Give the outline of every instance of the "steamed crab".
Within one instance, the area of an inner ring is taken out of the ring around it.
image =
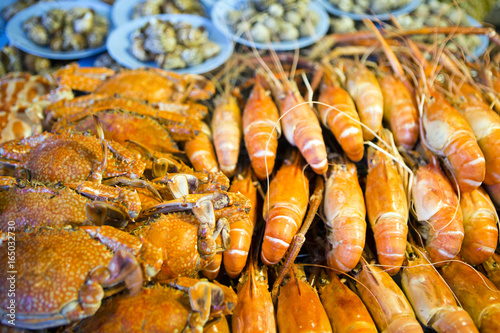
[[[193,276],[213,261],[217,253],[224,251],[229,247],[229,223],[224,217],[216,221],[214,210],[223,208],[232,204],[230,197],[226,193],[219,192],[215,193],[198,195],[193,194],[161,204],[163,210],[175,211],[175,213],[156,215],[132,230],[132,234],[138,237],[130,238],[128,233],[109,226],[82,227],[90,234],[102,242],[111,246],[118,246],[135,254],[150,276],[160,281],[181,276]],[[149,254],[145,257],[151,258],[151,253],[155,253],[155,260],[151,261],[143,260],[144,254]],[[221,235],[221,247],[217,246],[216,239]],[[193,213],[180,213],[179,210],[189,210]]]
[[[101,68],[81,68],[76,64],[71,64],[54,73],[53,77],[61,85],[69,86],[73,89],[82,91],[111,96],[115,95],[145,101],[154,105],[164,102],[191,100],[205,100],[210,98],[215,92],[215,87],[213,83],[209,81],[201,75],[189,74],[183,75],[173,72],[155,68],[144,68],[133,70],[124,70],[116,74],[115,72],[109,69]]]
[[[82,230],[67,228],[63,229],[39,229],[31,232],[0,234],[0,266],[4,272],[12,271],[7,255],[9,243],[14,242],[17,250],[15,263],[16,277],[16,327],[32,329],[40,329],[63,325],[93,315],[99,307],[102,299],[110,288],[123,289],[120,283],[125,282],[131,294],[136,294],[141,290],[143,278],[141,269],[134,256],[127,252],[119,250],[114,253],[108,248],[92,238]],[[6,309],[10,303],[9,292],[9,280],[3,278],[0,282],[0,317],[3,324],[7,324],[9,319]]]
[[[190,139],[201,131],[201,119],[207,115],[208,111],[207,107],[201,104],[192,102],[162,103],[160,107],[155,107],[140,100],[118,96],[109,96],[101,94],[91,94],[89,95],[81,96],[71,100],[62,100],[48,106],[44,111],[46,115],[45,126],[54,130],[68,126],[77,126],[81,123],[88,123],[92,126],[91,119],[91,115],[97,113],[105,116],[107,111],[119,109],[126,113],[131,120],[141,124],[146,122],[146,120],[159,123],[164,130],[169,131],[167,135],[172,137],[174,141],[184,141]],[[101,121],[107,122],[103,116],[100,116]],[[53,127],[53,121],[57,122]]]
[[[111,141],[104,141],[102,134],[100,139],[89,135],[67,132],[55,134],[45,132],[41,134],[18,140],[7,142],[0,146],[0,163],[28,172],[31,180],[35,180],[43,182],[55,182],[59,181],[66,182],[90,181],[99,182],[104,178],[123,176],[131,178],[140,178],[145,168],[145,163],[137,159],[127,150],[123,146]]]
[[[230,288],[221,285],[216,282],[212,283],[204,280],[182,278],[172,281],[166,286],[155,285],[149,288],[145,288],[136,296],[121,294],[111,299],[106,300],[94,317],[84,321],[74,328],[74,332],[94,332],[98,331],[115,332],[136,332],[140,331],[151,332],[155,331],[172,332],[203,332],[203,328],[218,320],[221,316],[231,314],[236,304],[237,298],[235,292]]]
[[[74,184],[64,184],[59,183],[47,184],[19,179],[6,176],[0,176],[0,221],[14,221],[17,230],[23,230],[27,227],[38,227],[42,226],[61,227],[69,224],[74,225],[81,225],[90,223],[101,225],[108,219],[121,224],[125,221],[133,220],[138,217],[141,210],[141,201],[137,192],[118,187],[109,186],[87,182],[82,182]],[[0,225],[0,231],[8,231],[9,225],[5,223]]]

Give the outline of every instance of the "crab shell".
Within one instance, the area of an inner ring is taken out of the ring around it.
[[[51,130],[54,131],[65,126],[72,125],[77,125],[83,121],[90,124],[91,128],[95,128],[91,115],[98,112],[101,122],[106,122],[105,116],[101,115],[109,109],[120,109],[124,112],[130,113],[129,118],[133,117],[137,118],[141,115],[151,119],[156,123],[160,123],[164,129],[168,131],[167,136],[171,136],[176,141],[184,141],[192,138],[201,131],[202,124],[200,115],[205,116],[207,112],[207,107],[201,104],[195,103],[185,103],[173,102],[160,104],[165,109],[158,109],[142,101],[118,96],[109,96],[101,94],[92,94],[81,96],[71,100],[62,100],[49,106],[45,109],[46,117],[45,125],[48,128],[53,120],[59,120]],[[119,123],[114,125],[114,129],[122,127],[129,127]],[[113,138],[113,140],[123,143],[120,140]],[[136,121],[139,123],[144,123],[145,121]],[[139,141],[136,137],[134,140]]]
[[[179,153],[180,151],[176,143],[172,138],[166,127],[153,117],[144,116],[134,112],[130,112],[122,109],[114,108],[102,111],[92,112],[98,116],[106,138],[110,139],[124,145],[129,141],[137,142],[151,151],[158,151],[164,153]],[[95,136],[97,133],[92,115],[90,115],[72,124],[70,128],[80,132],[84,132],[91,131]],[[54,127],[53,131],[63,128],[58,122]]]
[[[142,274],[135,257],[121,250],[114,255],[107,247],[92,238],[84,231],[77,229],[42,229],[30,232],[2,234],[0,240],[0,268],[5,272],[15,277],[16,327],[32,329],[39,329],[63,325],[93,315],[99,307],[104,294],[103,287],[112,287],[125,280],[132,293],[138,293],[142,285]],[[12,287],[11,280],[5,278],[0,280],[0,317],[3,324],[7,324],[9,319],[8,305],[12,302],[8,292]],[[15,245],[15,259],[13,264],[9,257],[13,241]]]
[[[203,332],[204,322],[193,307],[193,301],[202,300],[202,304],[208,304],[212,301],[212,306],[210,313],[210,321],[221,317],[222,313],[213,307],[213,300],[207,300],[212,295],[204,295],[199,298],[197,294],[190,293],[189,288],[179,289],[174,286],[167,287],[156,285],[151,288],[145,288],[135,298],[128,295],[118,295],[105,301],[99,311],[91,318],[85,320],[74,329],[75,332],[188,332]],[[201,280],[192,280],[196,283],[203,283],[210,286],[225,298],[233,299],[234,291],[227,289],[222,290],[217,285]],[[235,308],[233,303],[230,308]]]
[[[19,231],[23,230],[27,227],[39,227],[43,225],[54,227],[61,227],[68,224],[82,224],[86,219],[85,205],[91,201],[91,200],[77,193],[73,190],[67,187],[55,185],[45,185],[20,181],[9,186],[5,189],[0,191],[0,221],[13,221],[15,224],[15,230]],[[9,224],[3,222],[0,226],[0,231],[7,232],[9,229]],[[2,177],[4,180],[8,177]]]
[[[147,224],[132,232],[147,241],[163,253],[163,263],[160,271],[153,279],[160,282],[181,276],[188,277],[194,276],[200,271],[204,269],[214,259],[216,255],[203,257],[200,253],[198,247],[198,242],[199,238],[198,233],[199,222],[195,216],[191,214],[181,213],[172,213],[168,214],[162,214],[158,219]]]
[[[119,176],[126,176],[130,178],[139,178],[145,170],[145,163],[135,158],[133,154],[117,143],[112,141],[107,141],[107,164],[105,170],[99,170],[103,160],[103,151],[100,140],[96,137],[77,133],[64,132],[60,134],[52,134],[44,131],[44,133],[20,140],[10,141],[0,145],[0,156],[7,160],[6,164],[10,164],[28,170],[31,176],[31,180],[46,182],[75,182],[87,180],[99,182],[103,177],[107,178]]]
[[[102,83],[95,91],[95,93],[105,93],[109,95],[119,94],[125,97],[136,98],[154,104],[176,100],[182,100],[186,98],[194,100],[209,99],[215,92],[215,85],[202,76],[190,74],[180,75],[169,71],[153,68],[145,68],[147,69],[125,70],[119,73]]]
[[[205,100],[210,98],[215,92],[215,85],[203,76],[190,74],[182,75],[172,72],[156,68],[143,68],[132,70],[123,70],[117,74],[108,68],[100,67],[84,68],[74,63],[64,67],[53,74],[54,79],[61,85],[66,85],[76,90],[108,95],[108,96],[119,95],[130,98],[139,99],[154,104],[162,102],[178,101],[186,99],[197,100]]]

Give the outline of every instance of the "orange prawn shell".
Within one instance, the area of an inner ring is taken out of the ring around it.
[[[271,173],[274,167],[278,142],[278,137],[281,132],[279,117],[279,112],[272,99],[267,92],[262,86],[259,77],[257,77],[256,83],[248,99],[243,112],[243,127],[245,144],[251,161],[252,167],[258,179],[263,180]]]
[[[397,146],[401,145],[407,149],[412,149],[419,137],[419,122],[418,111],[411,93],[403,82],[399,80],[393,75],[385,75],[379,80],[384,99],[384,120],[389,123],[391,130],[394,135],[394,139]]]
[[[364,65],[360,63],[358,63],[348,68],[346,75],[346,84],[347,90],[355,102],[362,123],[376,133],[380,130],[382,124],[384,104],[383,95],[378,81],[375,75]],[[363,138],[367,140],[372,140],[375,136],[364,128],[363,129]]]
[[[484,179],[486,170],[484,156],[480,149],[473,132],[468,122],[460,113],[448,103],[444,97],[436,93],[431,93],[424,104],[423,123],[425,134],[425,140],[428,146],[432,151],[440,156],[444,156],[449,164],[462,192],[470,192],[479,186]]]
[[[279,101],[279,106],[281,118],[281,122],[284,134],[290,144],[297,147],[307,162],[317,174],[323,174],[327,171],[328,167],[326,149],[325,143],[322,134],[322,130],[318,119],[316,115],[309,105],[305,103],[304,99],[300,95],[296,86],[292,86],[288,91],[284,91]]]
[[[212,120],[212,130],[214,146],[218,160],[220,169],[226,176],[231,177],[234,175],[239,154],[242,134],[242,126],[241,113],[236,98],[231,95],[226,94],[217,101]]]
[[[242,194],[250,200],[251,207],[248,214],[241,214],[241,218],[235,220],[230,226],[230,232],[231,244],[228,250],[224,252],[223,256],[224,264],[227,274],[232,278],[237,277],[243,269],[246,263],[248,254],[257,217],[257,190],[252,181],[250,171],[244,179],[239,179],[236,176],[233,181],[230,190],[232,192],[238,192]]]
[[[184,148],[185,148],[185,152],[191,163],[196,171],[201,171],[205,170],[211,172],[219,172],[219,167],[216,155],[213,144],[211,140],[211,134],[210,130],[206,124],[202,122],[202,131],[194,138],[190,140],[186,141]]]
[[[368,174],[366,182],[366,189],[365,194],[368,217],[374,234],[379,263],[386,269],[390,269],[389,274],[393,275],[398,272],[403,262],[406,248],[406,242],[408,230],[407,222],[408,218],[408,208],[406,196],[402,181],[394,162],[381,152],[370,147],[368,150]]]
[[[364,265],[358,276],[357,287],[359,295],[370,312],[379,331],[401,332],[423,332],[421,327],[416,319],[412,308],[402,291],[390,276],[379,267],[372,265]],[[398,328],[403,329],[399,331]]]
[[[473,265],[481,264],[493,255],[497,246],[499,233],[498,232],[498,218],[493,204],[485,190],[481,186],[479,188],[469,193],[461,193],[460,204],[463,214],[464,231],[465,233],[461,251],[461,255],[463,259]]]
[[[353,332],[362,333],[377,332],[376,327],[366,307],[358,296],[340,281],[339,277],[329,271],[330,281],[328,284],[320,289],[320,297],[325,310],[328,316],[334,332],[339,333],[348,333]]]
[[[306,212],[309,199],[309,180],[304,174],[300,161],[302,159],[298,158],[292,164],[285,161],[271,182],[265,200],[263,210],[263,216],[266,221],[266,226],[264,239],[262,247],[262,260],[267,264],[273,264],[280,260],[284,255],[289,246],[291,241],[300,227]]]
[[[273,302],[268,288],[266,268],[264,266],[263,271],[256,270],[251,263],[246,274],[242,279],[243,280],[238,287],[238,298],[237,305],[233,312],[232,321],[232,329],[233,333],[248,332],[248,333],[257,332],[268,333],[276,332],[276,323]]]
[[[437,160],[433,159],[431,163],[419,168],[415,174],[414,185],[412,189],[412,195],[416,214],[419,221],[424,221],[424,226],[427,226],[426,244],[425,249],[429,254],[432,262],[437,263],[436,265],[443,265],[445,260],[452,259],[459,253],[464,236],[463,221],[462,211],[459,204],[458,198],[450,183],[437,164]]]
[[[490,108],[488,104],[477,100],[477,98],[471,97],[471,101],[463,101],[459,102],[457,107],[469,123],[483,154],[484,154],[486,171],[484,181],[485,184],[490,185],[500,182],[500,153],[497,148],[500,144],[500,116]]]
[[[278,299],[277,319],[279,332],[332,332],[332,330],[328,317],[317,293],[309,284],[296,277],[292,277],[288,283],[280,288],[280,293]]]
[[[326,254],[328,266],[343,272],[347,272],[353,269],[360,260],[365,243],[366,231],[366,223],[365,218],[366,214],[365,203],[362,190],[359,184],[355,165],[351,163],[347,162],[345,166],[341,164],[334,164],[333,166],[325,188],[324,210],[328,225],[332,230],[331,234],[327,235],[329,243]]]
[[[401,271],[401,284],[406,296],[412,305],[417,317],[423,324],[427,326],[431,325],[436,330],[442,332],[477,332],[477,329],[468,313],[459,306],[456,301],[453,293],[440,275],[433,267],[431,263],[425,258],[421,251],[417,256],[407,260]]]
[[[354,161],[360,161],[364,155],[363,135],[359,117],[354,102],[348,93],[341,87],[333,83],[331,79],[325,77],[318,100],[322,103],[326,104],[330,106],[319,104],[318,107],[323,125],[330,129],[341,146],[350,159]],[[352,119],[348,118],[344,113],[351,117]]]
[[[500,332],[500,313],[499,309],[500,299],[500,290],[482,274],[466,264],[462,262],[453,260],[441,269],[441,274],[456,296],[465,310],[469,313],[477,327],[482,332]]]

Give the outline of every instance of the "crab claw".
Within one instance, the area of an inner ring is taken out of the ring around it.
[[[188,291],[191,307],[194,311],[199,312],[202,322],[205,323],[208,321],[211,307],[212,299],[211,284],[207,281],[199,281],[194,286],[190,287]],[[222,290],[219,291],[222,292]],[[223,299],[223,293],[222,296]]]
[[[121,209],[117,206],[106,202],[95,201],[86,204],[85,207],[88,220],[94,224],[99,226],[104,225],[108,217],[114,220],[119,221],[125,221],[128,219],[126,213]],[[116,227],[123,227],[120,225]]]
[[[105,281],[106,285],[111,286],[122,281],[124,281],[131,295],[134,296],[138,294],[142,288],[143,280],[143,275],[139,263],[134,255],[124,250],[119,250],[114,255],[108,266],[111,275],[109,279]]]

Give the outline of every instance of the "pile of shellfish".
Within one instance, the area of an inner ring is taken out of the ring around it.
[[[75,332],[161,331],[212,332],[344,332],[355,326],[370,332],[423,332],[423,328],[444,332],[500,331],[500,291],[498,210],[500,206],[500,103],[500,70],[497,62],[466,62],[457,54],[431,51],[433,46],[414,42],[406,36],[415,31],[381,32],[368,20],[366,32],[328,35],[309,50],[292,53],[252,52],[242,47],[209,79],[203,75],[181,74],[159,68],[113,69],[101,67],[84,68],[72,63],[43,77],[13,72],[0,79],[0,102],[7,115],[24,116],[38,126],[39,133],[24,133],[8,122],[10,138],[0,137],[0,267],[10,278],[0,280],[0,318],[3,325],[26,329],[57,329]],[[493,42],[500,41],[492,30],[468,30],[462,33],[489,33]],[[437,26],[433,33],[447,32]]]
[[[238,8],[233,10],[228,11],[226,20],[236,35],[242,35],[246,38],[245,33],[249,33],[253,41],[261,43],[267,42],[292,41],[302,37],[307,37],[313,35],[319,19],[318,14],[308,8],[310,0],[301,0],[297,1],[281,0],[266,1],[255,0],[246,2],[240,2]]]
[[[131,37],[131,52],[135,58],[141,61],[154,61],[160,68],[169,69],[179,69],[198,65],[220,53],[220,46],[216,43],[210,40],[208,32],[203,26],[195,27],[186,22],[171,23],[170,21],[153,18],[142,27],[136,30]]]
[[[55,51],[72,51],[99,47],[105,43],[109,28],[109,22],[107,18],[98,14],[93,10],[89,8],[79,7],[75,7],[68,10],[58,9],[52,9],[44,13],[40,16],[33,16],[24,21],[21,28],[30,40],[39,45],[48,46]]]

